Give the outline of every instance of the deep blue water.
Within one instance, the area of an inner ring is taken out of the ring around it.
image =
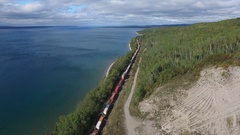
[[[135,36],[135,32],[139,29],[131,28],[92,28],[64,27],[60,28],[56,27],[48,28],[16,28],[0,29],[0,135],[44,135],[52,131],[59,116],[73,111],[77,104],[85,95],[89,91],[99,83],[104,76],[109,65],[119,57],[125,54],[129,49],[128,44],[131,38]]]

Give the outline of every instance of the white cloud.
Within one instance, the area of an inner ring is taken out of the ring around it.
[[[0,24],[18,25],[20,21],[24,25],[129,25],[138,24],[143,25],[147,24],[188,23],[192,23],[206,21],[216,21],[224,19],[239,17],[240,9],[239,11],[240,1],[238,0],[190,0],[140,0],[142,1],[136,0],[81,0],[42,0],[40,1],[32,0],[28,3],[23,4],[16,0],[0,0]]]
[[[110,0],[109,4],[110,3],[114,5],[121,5],[127,3],[123,0]]]
[[[20,6],[20,10],[22,10],[24,12],[32,12],[41,11],[43,9],[44,5],[42,3],[38,2],[32,2],[34,3],[29,3],[22,6]]]

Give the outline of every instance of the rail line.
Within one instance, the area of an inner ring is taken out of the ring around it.
[[[136,39],[137,43],[137,49],[133,55],[131,59],[129,64],[123,73],[121,77],[121,79],[118,83],[111,95],[104,109],[101,113],[101,114],[100,118],[99,118],[97,123],[94,128],[90,133],[90,135],[97,135],[101,134],[101,132],[104,127],[105,126],[104,121],[108,115],[109,115],[111,111],[110,109],[114,103],[117,99],[117,94],[119,93],[120,89],[124,84],[124,80],[128,77],[127,76],[129,73],[139,51],[141,46],[140,43],[139,39]]]

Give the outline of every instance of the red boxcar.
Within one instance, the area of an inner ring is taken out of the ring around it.
[[[97,135],[98,131],[94,131],[90,134],[93,135]]]
[[[118,93],[120,87],[121,86],[117,85],[114,91],[116,92],[114,93]]]
[[[113,92],[111,98],[110,96],[110,101],[113,102],[116,94],[117,93]]]
[[[124,79],[121,79],[118,84],[119,87],[121,87],[123,83]]]

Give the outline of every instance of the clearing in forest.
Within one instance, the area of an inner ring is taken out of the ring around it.
[[[171,112],[168,116],[167,114],[165,119],[161,121],[157,120],[151,120],[155,123],[152,125],[158,125],[158,129],[154,130],[156,134],[165,132],[166,133],[175,134],[194,133],[200,133],[204,135],[240,135],[240,67],[229,67],[228,69],[218,68],[213,68],[209,68],[202,71],[200,79],[189,89],[186,91],[187,95],[179,102],[172,103]],[[140,110],[144,113],[150,115],[152,119],[156,113],[157,115],[159,111],[160,113],[159,107],[161,107],[161,103],[158,102],[158,98],[156,96],[152,96],[148,99],[147,99],[140,103]]]

